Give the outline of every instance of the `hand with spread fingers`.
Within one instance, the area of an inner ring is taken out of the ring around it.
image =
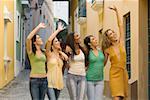
[[[67,27],[63,27],[65,26],[61,23],[63,22],[58,22],[58,30],[61,31],[65,29]]]
[[[44,28],[43,29],[47,27],[45,24],[46,23],[41,23],[37,26],[40,28]]]
[[[115,11],[116,13],[117,9],[116,6],[114,6],[110,7],[112,6],[108,7],[109,9]]]

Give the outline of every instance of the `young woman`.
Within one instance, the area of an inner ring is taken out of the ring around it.
[[[110,73],[110,86],[113,99],[114,100],[123,100],[123,98],[127,97],[128,91],[128,76],[126,68],[126,56],[125,45],[124,41],[125,43],[124,37],[125,35],[123,29],[123,25],[121,21],[119,16],[118,11],[115,6],[114,7],[110,7],[111,10],[115,11],[117,17],[119,30],[120,34],[121,35],[116,34],[113,30],[109,29],[104,33],[105,37],[104,37],[106,40],[104,44],[105,44],[104,49],[105,47],[105,53],[108,58],[109,55],[111,64]]]
[[[60,94],[60,90],[62,90],[64,86],[63,79],[62,69],[63,65],[63,60],[68,60],[68,56],[63,52],[62,53],[60,43],[56,37],[57,34],[64,29],[62,25],[61,24],[61,23],[58,24],[58,28],[54,33],[53,32],[50,36],[46,45],[46,51],[47,61],[47,65],[48,73],[47,71],[48,85],[48,94],[49,100],[58,100],[59,94]]]
[[[67,79],[67,87],[69,92],[70,98],[70,100],[84,100],[85,94],[86,81],[85,78],[86,73],[85,70],[85,57],[83,48],[80,45],[80,35],[77,33],[70,33],[67,38],[66,45],[67,45],[66,48],[66,52],[69,56],[69,61],[68,63],[69,67]]]
[[[27,49],[27,54],[28,54],[31,66],[30,79],[30,92],[32,99],[33,100],[44,100],[45,94],[47,90],[47,80],[45,66],[46,58],[45,54],[42,50],[41,48],[40,48],[43,43],[42,40],[39,35],[35,34],[42,28],[46,28],[45,24],[44,23],[40,23],[27,37],[26,43]]]
[[[87,36],[84,40],[84,43],[87,48],[87,59],[86,59],[88,63],[88,68],[86,73],[87,87],[87,92],[88,100],[104,100],[103,96],[104,84],[104,71],[103,73],[105,63],[106,61],[105,62],[105,57],[102,50],[98,49],[98,44],[97,39],[92,35]]]

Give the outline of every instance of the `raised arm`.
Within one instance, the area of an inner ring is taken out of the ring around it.
[[[105,57],[104,62],[104,67],[107,63],[109,54],[108,53],[104,53]]]
[[[125,41],[125,37],[124,30],[123,23],[120,17],[118,10],[115,6],[111,7],[108,8],[114,11],[115,11],[117,19],[117,23],[119,28],[120,36],[120,41],[123,42]]]
[[[50,49],[52,44],[52,40],[56,37],[59,32],[65,29],[61,22],[59,23],[58,24],[58,29],[53,33],[52,33],[48,39],[48,40],[46,44],[46,53],[47,55],[52,51]]]
[[[46,25],[44,23],[40,23],[36,28],[34,28],[32,32],[31,31],[27,37],[26,42],[27,53],[29,54],[32,53],[32,42],[31,41],[34,35],[42,28],[46,28]]]
[[[105,57],[104,62],[104,67],[106,65],[108,60],[109,54],[109,49],[105,49],[103,52]]]

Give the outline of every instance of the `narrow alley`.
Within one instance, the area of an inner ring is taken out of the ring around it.
[[[54,96],[60,95],[58,100],[70,100],[69,95],[76,98],[80,97],[83,99],[84,95],[89,98],[101,98],[105,100],[111,100],[112,97],[117,98],[125,97],[126,100],[150,100],[150,0],[0,0],[0,100],[31,100],[33,92],[35,93],[34,97],[44,98],[45,91],[47,90],[47,79],[49,82],[48,86],[51,97],[58,98]],[[36,79],[38,80],[33,82],[32,86],[31,94],[29,88],[29,81]],[[69,79],[68,83],[72,89],[66,89],[66,79]],[[61,75],[65,67],[67,69],[69,74]],[[96,87],[98,81],[100,82],[98,89]],[[43,87],[45,87],[44,92],[41,92]],[[48,100],[47,94],[44,100]],[[95,53],[90,51],[96,50],[96,55]],[[48,58],[51,53],[54,55]],[[75,63],[76,55],[78,59]],[[55,57],[54,61],[50,59]],[[97,92],[96,90],[101,90],[101,92]],[[37,49],[41,52],[37,53]],[[102,53],[102,57],[98,56]],[[43,79],[45,81],[38,82]],[[72,83],[70,79],[74,79]],[[117,68],[117,70],[112,68],[112,67]],[[90,55],[92,59],[90,62]],[[128,72],[124,74],[125,70]],[[81,53],[81,56],[77,56]],[[33,57],[32,54],[36,54]],[[39,57],[37,55],[43,55]],[[94,57],[95,61],[92,61]],[[55,67],[51,69],[55,65],[57,66]],[[29,73],[31,68],[31,74]],[[73,75],[76,78],[72,78]],[[81,85],[82,81],[84,81],[82,85]],[[35,89],[34,86],[38,86]],[[61,89],[64,89],[60,92]],[[79,87],[83,86],[83,88]]]

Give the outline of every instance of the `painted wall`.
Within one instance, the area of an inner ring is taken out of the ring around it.
[[[101,29],[101,25],[99,19],[99,15],[97,11],[95,11],[91,8],[92,4],[91,2],[87,2],[87,34],[91,34],[95,36],[95,38],[96,36],[99,41],[99,37],[98,39],[99,35],[99,30]]]
[[[74,11],[76,10],[78,2],[78,0],[72,0],[71,3],[70,7],[71,5],[70,13],[71,19],[70,19],[72,23],[71,22],[72,27],[71,25],[72,28],[72,31],[74,31]]]
[[[4,66],[4,59],[3,61],[4,55],[4,21],[3,17],[4,17],[3,15],[4,5],[8,8],[9,12],[11,12],[13,18],[14,10],[14,2],[13,0],[9,1],[11,0],[4,0],[0,1],[0,26],[1,30],[0,31],[1,35],[0,33],[0,64],[1,62],[0,67],[0,88],[4,87],[5,85],[11,81],[14,77],[14,58],[13,60],[14,56],[14,38],[11,37],[14,37],[14,23],[12,22],[13,23],[8,23],[7,26],[7,52],[8,58],[9,56],[12,60],[12,61],[9,65],[8,71],[5,75]],[[6,81],[5,76],[7,73],[7,79]]]
[[[139,89],[138,94],[138,100],[146,100],[150,99],[148,97],[148,84],[150,80],[148,77],[148,66],[149,68],[148,63],[148,55],[149,57],[148,50],[148,33],[149,35],[148,30],[148,1],[150,0],[139,0],[139,26],[138,30],[139,32],[138,34],[139,38],[138,45],[139,43],[139,47],[138,54],[139,52],[138,65],[138,69],[139,67],[138,74],[138,91]],[[150,93],[150,90],[149,91]]]

